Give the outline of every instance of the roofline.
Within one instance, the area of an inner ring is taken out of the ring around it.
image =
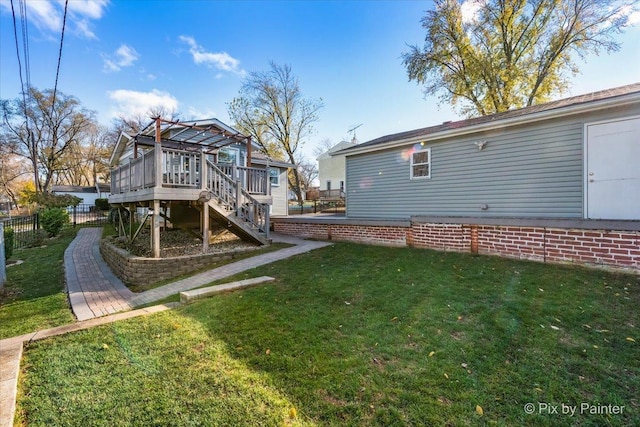
[[[349,156],[384,150],[418,142],[425,142],[454,137],[495,129],[537,122],[557,118],[601,110],[614,107],[620,107],[640,102],[640,91],[628,94],[621,95],[585,103],[576,104],[528,114],[520,116],[493,121],[456,129],[451,129],[424,135],[419,135],[379,144],[362,147],[357,146],[344,149],[336,152]]]
[[[285,168],[294,168],[297,166],[294,164],[276,160],[269,160],[261,158],[252,158],[251,163],[254,164],[258,164],[267,166],[267,164],[270,166]]]

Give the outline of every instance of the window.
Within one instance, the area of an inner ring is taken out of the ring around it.
[[[430,178],[430,162],[431,158],[430,153],[430,148],[418,150],[412,153],[411,158],[411,179],[421,179]]]
[[[343,192],[344,192],[344,187],[345,189],[344,182],[345,181],[340,181],[340,191]]]
[[[279,186],[280,184],[280,173],[279,169],[275,168],[270,168],[269,171],[269,178],[272,186]]]
[[[218,155],[218,163],[225,164],[231,164],[240,165],[240,150],[233,148],[226,147],[219,150]]]
[[[326,188],[329,192],[332,188],[331,187],[331,181],[329,180],[327,180],[326,184]]]

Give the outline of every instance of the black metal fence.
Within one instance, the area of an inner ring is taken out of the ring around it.
[[[15,249],[33,246],[36,241],[41,240],[43,231],[40,225],[39,214],[35,213],[33,215],[9,218],[0,220],[4,223],[4,229],[11,228],[14,233],[14,247]],[[102,211],[91,205],[81,204],[75,207],[71,207],[66,208],[69,218],[68,227],[87,226],[103,226],[109,224],[109,211]]]
[[[294,204],[289,204],[289,215],[309,214],[318,213],[322,213],[345,214],[345,205],[343,200],[332,201],[316,200],[314,201],[307,201],[304,205]]]

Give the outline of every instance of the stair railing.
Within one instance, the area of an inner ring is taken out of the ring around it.
[[[207,169],[207,188],[213,195],[220,205],[228,211],[235,211],[235,215],[243,222],[248,224],[250,228],[262,233],[268,238],[269,234],[269,205],[260,202],[253,197],[242,185],[241,180],[235,180],[207,159],[206,165]]]

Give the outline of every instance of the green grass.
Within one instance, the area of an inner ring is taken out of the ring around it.
[[[283,243],[274,243],[270,245],[258,248],[247,252],[234,254],[227,258],[217,261],[215,261],[199,269],[194,270],[186,274],[181,275],[149,284],[130,284],[126,286],[131,290],[136,293],[142,292],[157,288],[194,275],[216,268],[245,259],[293,246],[294,245]],[[162,302],[179,301],[179,295],[177,294]],[[155,302],[148,305],[155,305],[159,302]]]
[[[0,295],[0,339],[18,335],[73,322],[74,318],[70,310],[66,294],[64,290],[64,265],[63,256],[66,248],[76,235],[78,229],[68,228],[63,230],[58,237],[51,239],[46,239],[43,247],[15,250],[10,260],[23,260],[23,264],[11,266],[7,270],[7,281]]]
[[[338,244],[260,268],[228,280],[261,275],[275,276],[276,283],[210,298],[175,310],[30,344],[24,356],[18,405],[18,425],[112,426],[139,425],[304,425],[365,426],[444,425],[617,426],[640,425],[640,333],[640,280],[638,276],[462,254]],[[608,404],[626,406],[621,415],[577,415],[526,414],[523,408],[529,402],[557,405]]]

